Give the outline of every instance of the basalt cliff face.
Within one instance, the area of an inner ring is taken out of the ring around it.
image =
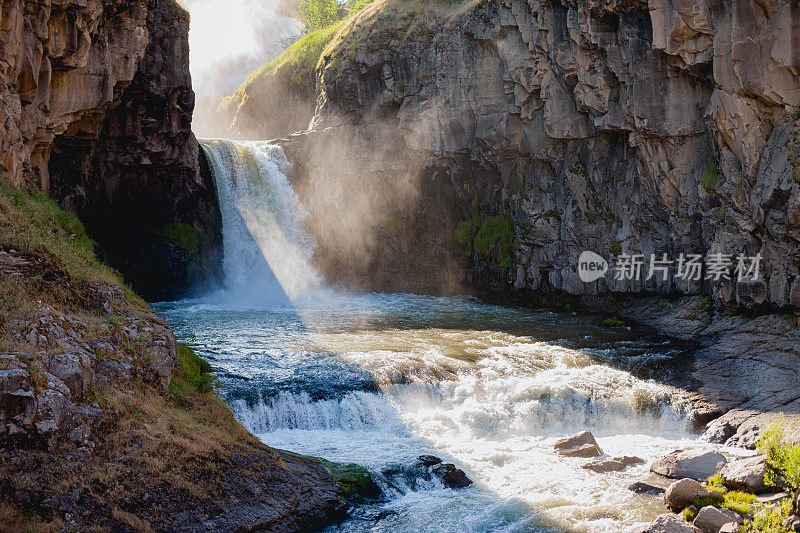
[[[372,264],[399,265],[377,284],[415,286],[420,276],[408,276],[409,256],[432,286],[447,287],[440,273],[486,287],[588,295],[609,292],[712,295],[716,303],[755,308],[800,305],[800,144],[800,124],[793,115],[800,100],[800,6],[795,1],[581,0],[503,0],[448,5],[377,2],[351,20],[323,53],[318,68],[317,109],[312,130],[283,142],[299,164],[297,179],[313,216],[337,211],[346,222],[354,210],[352,195],[328,194],[330,183],[375,193],[362,210],[369,213],[364,259],[356,266],[323,250],[318,255],[334,278],[344,271],[373,270]],[[619,253],[668,255],[721,253],[763,256],[760,279],[685,282],[674,277],[633,280],[604,279],[584,284],[575,273],[580,252],[592,250],[612,262]],[[437,257],[451,258],[452,269],[425,269]],[[357,229],[343,224],[339,242],[347,244]],[[413,231],[396,231],[404,217]],[[337,242],[326,234],[321,242]]]
[[[190,129],[194,100],[188,68],[188,14],[174,2],[165,0],[31,2],[16,0],[3,2],[0,30],[0,123],[1,169],[18,185],[36,185],[60,201],[62,206],[81,217],[111,263],[147,298],[158,299],[180,295],[209,281],[220,261],[220,223],[213,183],[200,172],[199,147]]]

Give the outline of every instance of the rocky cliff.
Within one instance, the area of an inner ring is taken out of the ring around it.
[[[146,298],[161,299],[182,294],[208,281],[220,261],[220,224],[213,183],[200,173],[199,148],[190,128],[194,100],[188,68],[188,14],[171,0],[29,2],[18,0],[3,2],[0,35],[0,87],[3,130],[0,134],[4,159],[0,165],[17,185],[35,184],[59,200],[64,207],[80,216],[108,259]]]
[[[322,250],[319,257],[331,272],[372,269],[374,263],[398,267],[383,276],[400,285],[417,283],[407,276],[407,258],[412,257],[426,277],[438,276],[423,267],[437,257],[452,257],[446,279],[467,277],[470,285],[587,295],[608,292],[713,295],[715,302],[754,308],[800,305],[798,241],[800,237],[800,178],[797,107],[800,102],[800,6],[792,0],[747,1],[619,0],[506,0],[457,3],[376,2],[348,22],[323,53],[318,68],[317,107],[313,130],[283,143],[301,160],[297,179],[313,214],[337,212],[336,219],[349,220],[356,209],[360,223],[319,240],[347,245],[357,232],[367,244],[361,268]],[[763,256],[760,279],[685,282],[674,277],[634,280],[604,279],[585,285],[575,273],[582,250],[593,250],[613,263],[620,254],[666,255],[724,253]],[[337,193],[353,188],[375,194],[362,205]],[[395,231],[403,217],[416,222],[410,232]]]

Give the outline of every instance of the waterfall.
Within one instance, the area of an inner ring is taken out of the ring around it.
[[[278,303],[293,301],[321,287],[323,279],[310,262],[314,249],[314,239],[303,229],[302,222],[308,215],[285,174],[291,166],[280,147],[263,141],[243,142],[216,140],[201,140],[201,145],[210,163],[219,198],[223,230],[223,267],[226,292],[237,299],[251,302]]]

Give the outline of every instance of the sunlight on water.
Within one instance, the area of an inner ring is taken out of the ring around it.
[[[223,140],[203,140],[201,144],[211,165],[217,188],[223,221],[224,270],[226,289],[232,292],[231,300],[240,303],[273,303],[281,300],[284,295],[291,300],[322,286],[322,278],[309,263],[314,247],[313,240],[302,228],[302,222],[307,214],[285,175],[288,163],[281,148],[265,142],[238,142]]]
[[[381,518],[355,519],[340,526],[341,530],[419,531],[420,524],[431,524],[421,531],[540,531],[547,529],[595,532],[635,531],[665,509],[658,496],[632,494],[626,487],[636,480],[654,481],[646,463],[619,473],[597,474],[580,468],[588,460],[559,457],[551,448],[556,439],[590,427],[607,455],[636,455],[648,461],[681,446],[698,444],[674,398],[679,389],[646,377],[664,375],[665,364],[683,356],[680,348],[660,338],[618,329],[611,332],[595,318],[489,306],[470,299],[436,298],[402,295],[339,296],[309,306],[256,311],[210,310],[196,300],[163,305],[162,310],[181,336],[199,348],[221,374],[223,389],[240,421],[269,445],[335,460],[361,463],[378,476],[393,465],[410,465],[418,455],[428,452],[459,464],[477,484],[460,492],[439,487],[398,492],[380,509],[393,512]]]
[[[666,509],[658,496],[632,494],[626,486],[640,480],[658,483],[644,463],[617,473],[596,474],[580,467],[589,460],[559,457],[553,450],[555,440],[590,427],[607,456],[634,455],[649,461],[680,446],[698,445],[681,408],[681,385],[687,357],[682,347],[669,340],[627,328],[605,328],[597,317],[498,307],[472,299],[377,294],[355,295],[329,290],[311,264],[314,243],[302,229],[305,212],[285,175],[288,164],[280,149],[268,143],[203,142],[218,186],[223,222],[225,288],[215,295],[158,306],[181,338],[196,347],[220,375],[221,390],[239,420],[267,445],[337,461],[359,463],[370,470],[388,499],[356,509],[351,518],[333,529],[340,531],[565,531],[606,532],[635,531]],[[409,480],[417,456],[431,453],[464,469],[475,484],[463,490],[447,489],[438,482]]]

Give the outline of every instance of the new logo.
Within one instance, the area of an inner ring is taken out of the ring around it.
[[[580,279],[586,283],[591,283],[601,278],[605,275],[609,268],[608,262],[602,256],[590,251],[583,251],[579,258],[578,265],[578,274]]]

